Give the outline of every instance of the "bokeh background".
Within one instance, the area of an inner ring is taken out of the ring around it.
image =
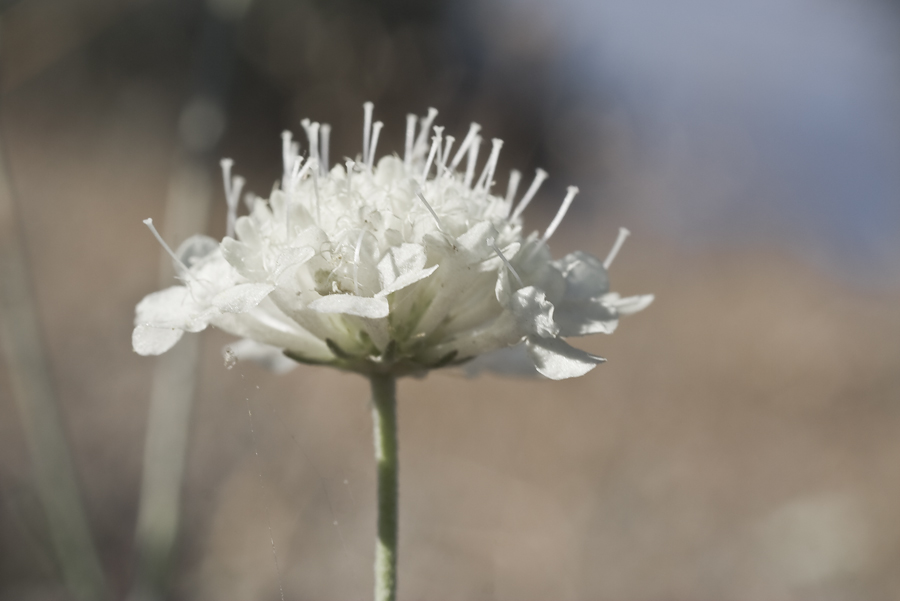
[[[634,232],[612,269],[614,289],[626,294],[654,292],[656,304],[622,323],[614,336],[594,336],[581,345],[610,359],[586,377],[564,382],[466,377],[451,371],[400,383],[401,505],[400,598],[425,600],[626,599],[894,599],[900,597],[900,132],[900,5],[880,0],[61,0],[6,0],[0,4],[0,139],[9,206],[1,214],[5,254],[25,266],[40,353],[63,428],[91,534],[111,598],[133,598],[140,567],[136,530],[150,398],[159,360],[135,356],[129,344],[135,303],[172,277],[142,219],[153,216],[172,245],[199,229],[221,237],[225,221],[217,158],[231,156],[252,190],[265,195],[280,175],[280,133],[306,117],[333,124],[332,154],[356,155],[360,141],[363,101],[372,100],[386,126],[379,149],[401,151],[405,114],[437,107],[440,122],[459,136],[473,119],[506,142],[498,171],[547,169],[551,176],[525,220],[534,230],[545,227],[570,183],[582,190],[551,246],[557,256],[581,248],[603,257],[621,224]],[[191,404],[176,554],[161,597],[174,600],[275,600],[338,599],[369,598],[374,534],[374,479],[367,383],[357,376],[304,367],[276,376],[248,363],[226,368],[221,353],[229,337],[213,330],[199,335],[196,392]],[[0,600],[74,600],[54,550],[14,382],[17,348],[7,331],[0,371]]]

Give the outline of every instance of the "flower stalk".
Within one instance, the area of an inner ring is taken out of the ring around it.
[[[376,550],[375,555],[375,601],[394,601],[396,597],[397,577],[398,505],[398,459],[396,397],[396,379],[391,375],[376,374],[370,377],[372,393],[374,441],[377,472],[377,504],[378,508]]]

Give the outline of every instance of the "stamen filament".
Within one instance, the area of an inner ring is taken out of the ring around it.
[[[437,152],[441,145],[442,139],[442,133],[444,128],[439,126],[435,126],[434,129],[435,134],[432,138],[432,145],[421,176],[422,183],[426,180]]]
[[[475,137],[481,129],[480,125],[476,123],[472,123],[467,134],[452,161],[450,165],[450,169],[453,170],[457,167],[473,142]]]
[[[556,215],[548,227],[542,239],[543,242],[546,242],[556,230],[562,221],[574,198],[579,191],[578,187],[572,186],[567,187],[567,194],[561,206]]]
[[[513,168],[510,173],[510,177],[508,182],[508,186],[505,198],[506,204],[511,207],[519,185],[521,178],[521,172]]]
[[[321,168],[323,175],[328,173],[329,169],[329,151],[331,126],[326,123],[321,125],[320,132],[320,154]]]
[[[440,220],[438,216],[434,210],[431,206],[427,201],[421,191],[422,190],[417,190],[416,193],[417,197],[420,199],[431,214],[439,230],[443,233],[445,233]]]
[[[612,248],[603,263],[603,267],[608,270],[613,262],[619,251],[624,243],[625,239],[630,235],[630,231],[624,227],[620,227],[618,236]]]
[[[175,262],[178,265],[182,268],[187,276],[196,281],[198,281],[190,272],[188,268],[177,256],[161,236],[153,224],[152,218],[148,218],[142,221],[150,230],[159,243]]]
[[[372,102],[365,102],[363,106],[364,108],[364,122],[363,141],[362,160],[363,164],[368,164],[368,155],[371,133],[372,115],[374,106]]]
[[[464,184],[466,188],[470,188],[474,174],[476,163],[482,139],[481,137],[476,135],[473,141],[470,145],[467,160],[467,165],[464,180]]]
[[[494,238],[488,238],[486,242],[499,257],[518,283],[520,287],[524,287],[524,284],[520,277],[510,262],[501,251],[498,247]]]
[[[535,196],[542,183],[548,176],[547,172],[540,168],[537,168],[534,180],[513,213],[511,219],[516,219],[524,211]]]
[[[440,154],[438,168],[438,174],[446,173],[449,171],[446,165],[446,161],[450,154],[452,148],[455,141],[455,137],[448,135],[445,140],[445,145],[443,150]]]
[[[437,109],[433,108],[429,108],[427,116],[422,118],[420,121],[420,130],[417,136],[413,149],[413,160],[420,157],[423,157],[428,147],[427,144],[427,139],[428,133],[431,129],[432,124],[438,113]]]
[[[407,122],[405,142],[404,165],[408,170],[412,162],[414,137],[415,135],[415,130],[417,119],[416,115],[412,114],[407,114]]]
[[[381,130],[384,122],[378,121],[373,124],[373,131],[370,149],[368,155],[368,159],[366,163],[367,167],[371,170],[373,166],[376,150]]]
[[[492,149],[487,162],[479,179],[476,185],[477,190],[489,191],[493,183],[493,178],[498,160],[500,151],[503,145],[503,141],[494,137],[492,141]]]

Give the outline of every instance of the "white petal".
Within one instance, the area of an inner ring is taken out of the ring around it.
[[[534,377],[538,375],[533,362],[524,344],[517,345],[483,354],[464,364],[462,368],[467,377],[474,377],[483,372],[488,372],[510,376]]]
[[[555,305],[554,320],[560,327],[560,336],[581,336],[590,334],[601,333],[611,334],[616,328],[618,324],[618,313],[616,309],[602,302],[598,299],[592,299],[585,301],[564,301]]]
[[[526,341],[527,348],[537,371],[550,379],[558,380],[581,376],[593,369],[596,365],[605,361],[605,359],[592,355],[569,345],[564,341],[558,338],[543,338],[536,336],[530,336]]]
[[[174,286],[146,295],[139,303],[136,308],[135,324],[163,325],[182,320],[185,308],[191,301],[188,289],[184,286]]]
[[[630,315],[638,312],[649,306],[655,298],[653,294],[635,296],[623,298],[619,298],[618,294],[611,293],[603,297],[601,301],[611,307],[615,308],[620,315]]]
[[[318,299],[309,304],[308,308],[323,313],[339,313],[371,318],[380,318],[387,317],[389,313],[389,304],[385,298],[377,298],[361,297],[350,294],[331,294]]]
[[[252,361],[273,372],[279,374],[287,373],[298,366],[297,362],[285,356],[280,348],[248,339],[244,339],[225,347],[225,350],[230,350],[234,357],[241,361],[247,360]]]
[[[559,332],[559,328],[553,320],[554,305],[546,299],[544,292],[532,286],[518,289],[510,298],[510,309],[524,335],[535,335],[543,337],[555,337]]]
[[[414,272],[404,274],[395,279],[389,286],[385,287],[374,296],[378,297],[383,297],[404,288],[429,276],[438,268],[438,264],[437,265]]]
[[[400,246],[390,248],[378,264],[379,279],[382,289],[390,287],[399,277],[422,270],[426,262],[426,256],[424,248],[420,244],[405,243]]]
[[[609,289],[609,280],[607,271],[599,259],[587,253],[581,251],[577,251],[568,255],[561,260],[552,263],[565,276],[566,282],[565,299],[584,300],[597,297],[607,293]]]
[[[237,285],[223,291],[216,295],[212,300],[212,304],[222,312],[235,313],[243,313],[248,311],[260,303],[275,287],[271,285],[262,283],[247,283]]]
[[[133,351],[141,355],[158,355],[164,353],[175,345],[180,339],[185,332],[177,328],[161,328],[144,325],[137,325],[133,331],[132,338]]]

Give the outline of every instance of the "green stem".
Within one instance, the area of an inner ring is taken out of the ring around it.
[[[394,601],[396,597],[397,577],[398,503],[398,468],[396,398],[396,382],[394,377],[389,375],[372,375],[371,382],[373,401],[373,418],[375,453],[377,465],[377,480],[378,514],[375,562],[375,601]]]

